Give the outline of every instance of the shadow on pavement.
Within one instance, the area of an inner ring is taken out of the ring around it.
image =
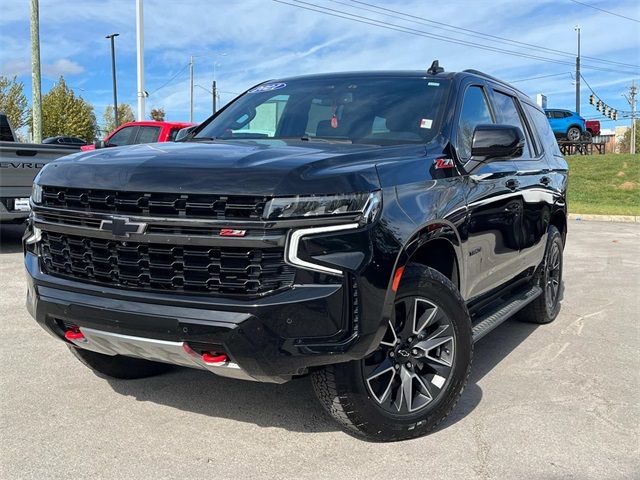
[[[16,253],[22,251],[21,239],[25,229],[24,223],[18,224],[0,224],[0,253]]]
[[[141,401],[148,401],[199,414],[255,424],[260,426],[281,428],[292,431],[309,433],[335,431],[340,429],[324,412],[316,400],[308,377],[297,379],[282,385],[257,383],[218,377],[207,372],[176,367],[170,374],[137,381],[109,380],[110,385],[117,393],[132,396]],[[472,369],[468,384],[460,400],[449,417],[441,425],[438,430],[450,427],[473,411],[483,398],[478,382],[534,331],[537,326],[516,321],[507,321],[476,344]]]

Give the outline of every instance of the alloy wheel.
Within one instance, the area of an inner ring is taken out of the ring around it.
[[[560,255],[561,257],[560,247],[555,241],[551,246],[546,263],[546,284],[544,285],[548,308],[552,310],[556,304],[558,299],[560,288],[561,274]]]
[[[394,318],[390,320],[379,349],[362,361],[363,374],[368,391],[378,405],[384,410],[393,414],[412,414],[428,406],[438,399],[445,390],[452,372],[454,363],[456,337],[453,325],[441,307],[426,298],[407,296],[396,301]]]
[[[568,140],[573,141],[578,141],[580,138],[580,130],[577,128],[573,127],[568,130],[567,135]]]

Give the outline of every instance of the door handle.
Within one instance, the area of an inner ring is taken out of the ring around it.
[[[546,186],[547,184],[548,186],[551,182],[551,179],[547,176],[544,176],[540,178],[540,183]]]
[[[518,181],[514,179],[509,179],[511,180],[507,180],[505,184],[507,188],[508,188],[511,190],[516,190],[519,186],[520,185]]]

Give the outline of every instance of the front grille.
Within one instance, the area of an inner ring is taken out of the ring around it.
[[[44,272],[52,275],[94,282],[110,286],[131,289],[196,293],[217,293],[235,295],[258,295],[293,285],[295,270],[284,262],[284,249],[280,247],[259,249],[237,247],[181,246],[102,239],[43,232],[41,250]]]
[[[265,206],[269,198],[262,196],[240,196],[164,193],[129,192],[95,189],[72,188],[48,186],[43,186],[42,199],[42,205],[48,207],[69,209],[88,212],[152,216],[194,218],[206,218],[224,220],[260,220]]]
[[[198,224],[176,225],[171,224],[155,223],[151,220],[147,227],[145,233],[172,236],[178,235],[187,236],[197,236],[218,237],[223,227]],[[37,211],[35,218],[44,222],[51,224],[99,229],[103,218],[87,216],[69,211],[60,210],[55,212],[49,212]],[[256,227],[254,228],[244,228],[247,238],[255,237],[281,235],[286,235],[287,229],[262,228]]]

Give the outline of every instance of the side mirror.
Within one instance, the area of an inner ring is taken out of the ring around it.
[[[508,125],[503,125],[483,124],[476,127],[473,134],[472,142],[471,155],[472,159],[483,162],[488,162],[494,159],[500,159],[504,160],[518,157],[522,155],[524,144],[524,137],[520,128]]]
[[[103,140],[99,140],[95,142],[94,143],[94,147],[97,149],[106,148],[108,145],[108,143]]]
[[[194,132],[198,125],[194,125],[192,126],[180,129],[177,133],[174,141],[178,142],[179,141],[184,141],[190,134]]]

